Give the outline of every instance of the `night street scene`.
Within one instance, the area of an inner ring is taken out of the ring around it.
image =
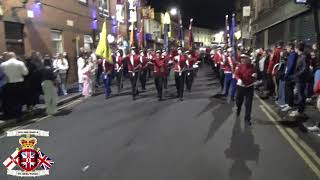
[[[320,180],[320,0],[102,0],[0,0],[0,180],[33,179],[56,180]]]

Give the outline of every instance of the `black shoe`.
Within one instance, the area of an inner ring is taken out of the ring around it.
[[[252,126],[251,120],[245,120],[245,124],[248,126]]]
[[[181,96],[180,101],[184,101],[184,98],[182,97]]]
[[[235,98],[233,97],[231,97],[231,101],[235,101]]]
[[[158,101],[162,101],[163,100],[161,96],[159,99],[158,97]]]
[[[134,96],[131,98],[134,100],[136,100],[136,97]]]
[[[241,109],[237,109],[236,115],[238,116],[236,117],[239,117],[241,112]]]

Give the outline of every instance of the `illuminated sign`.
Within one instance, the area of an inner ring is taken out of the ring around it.
[[[124,9],[124,5],[120,4],[117,4],[116,7],[116,20],[119,22],[124,23],[124,14],[125,16],[124,12],[125,14]]]

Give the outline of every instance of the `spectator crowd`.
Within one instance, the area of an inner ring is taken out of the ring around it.
[[[40,95],[43,95],[45,103],[47,107],[47,114],[55,114],[57,111],[57,95],[67,95],[66,84],[67,72],[69,68],[68,57],[67,53],[60,53],[51,58],[48,54],[43,56],[38,52],[33,52],[30,57],[18,58],[14,52],[4,52],[0,58],[0,97],[2,106],[2,110],[6,119],[18,118],[19,120],[22,115],[23,106],[26,106],[27,111],[32,111],[36,105],[40,103]]]
[[[227,97],[229,95],[231,100],[234,100],[237,92],[239,80],[237,80],[237,70],[239,66],[241,58],[241,54],[246,54],[250,56],[251,62],[255,69],[256,73],[254,77],[255,81],[254,86],[257,92],[262,99],[271,98],[282,112],[287,112],[290,117],[306,118],[305,109],[307,103],[311,103],[316,101],[316,106],[320,112],[320,67],[319,60],[317,57],[319,51],[315,43],[313,46],[308,46],[303,42],[290,42],[286,44],[280,40],[275,46],[268,49],[260,48],[255,50],[251,49],[245,49],[242,47],[238,47],[236,51],[231,48],[217,48],[211,51],[211,63],[213,71],[216,73],[220,80],[222,94]],[[320,121],[315,126],[307,128],[311,131],[316,131],[320,132]]]

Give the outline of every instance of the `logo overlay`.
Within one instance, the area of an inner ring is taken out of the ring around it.
[[[7,132],[7,137],[21,137],[19,140],[20,148],[17,148],[3,163],[7,170],[7,175],[22,177],[34,177],[45,176],[49,175],[49,170],[52,166],[54,164],[53,160],[40,151],[40,148],[34,149],[38,143],[37,139],[34,137],[49,137],[49,132],[40,130],[16,130]]]

